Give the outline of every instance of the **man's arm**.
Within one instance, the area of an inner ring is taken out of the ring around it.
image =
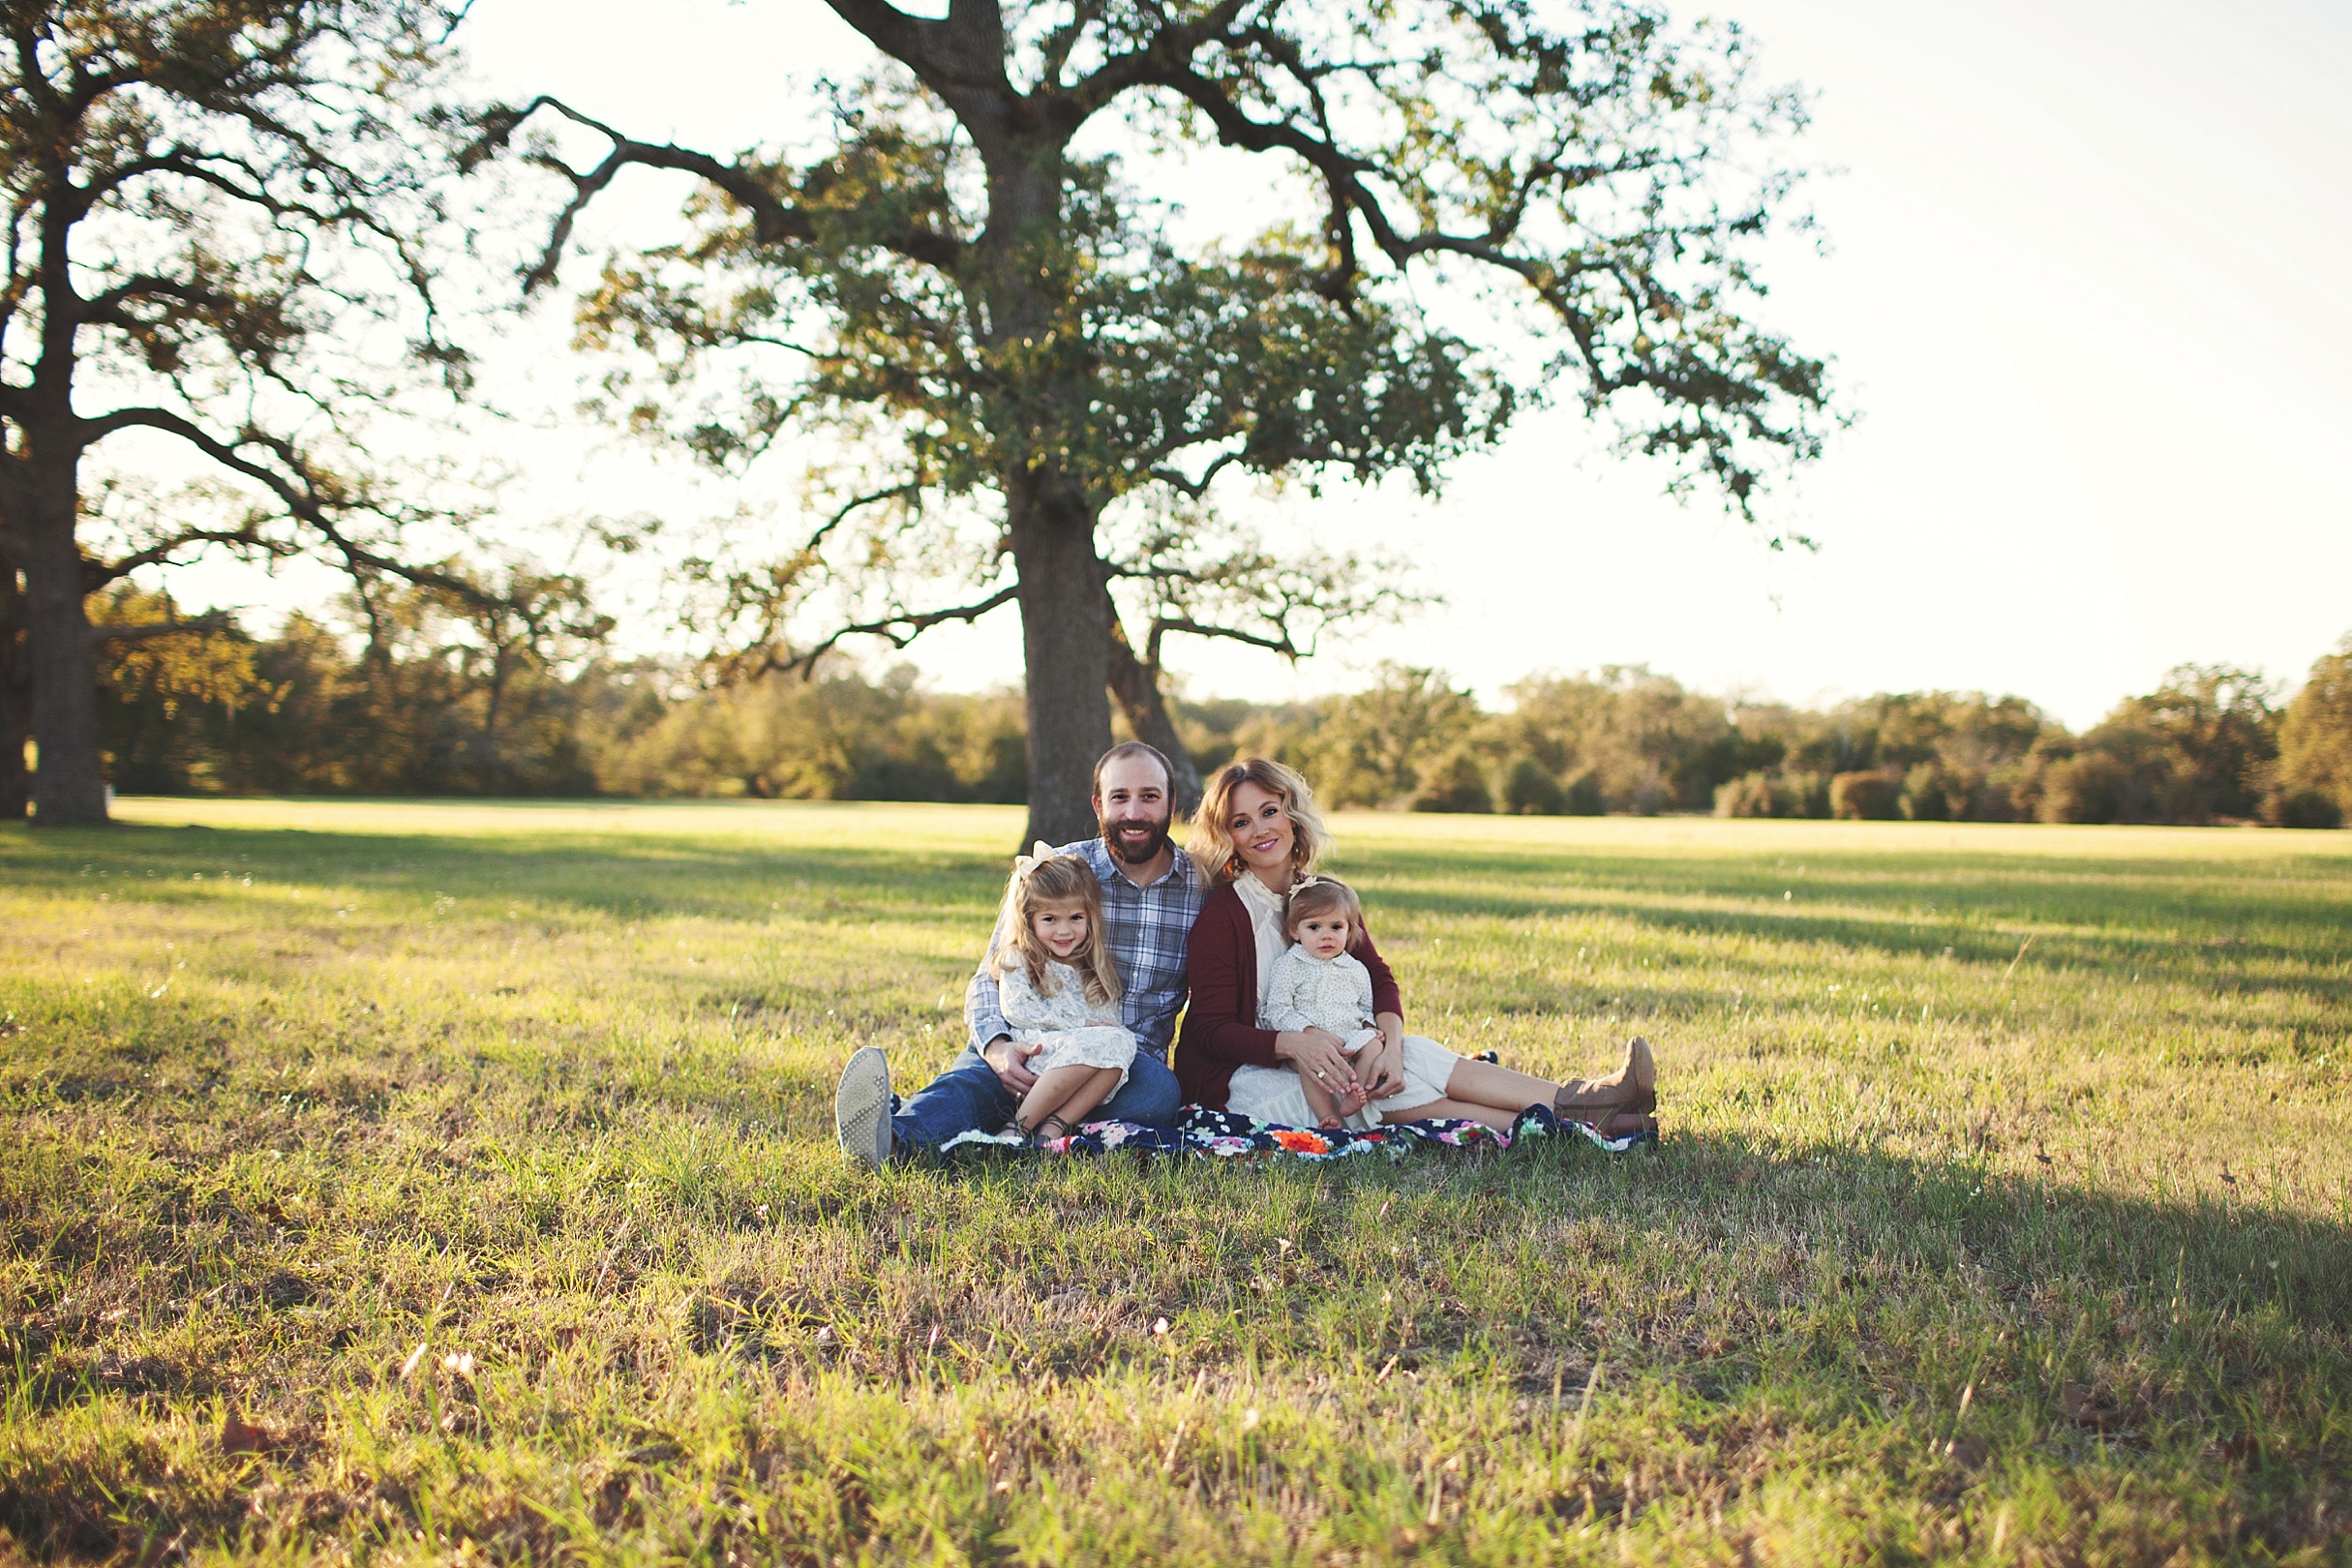
[[[992,971],[992,959],[1007,935],[1001,920],[992,930],[985,951],[967,986],[965,1001],[965,1014],[971,1047],[984,1054],[988,1045],[999,1037],[1010,1037],[1011,1030],[1003,1013],[1000,984]]]
[[[1001,923],[991,936],[986,953],[967,985],[965,1011],[971,1047],[989,1063],[1010,1094],[1024,1098],[1036,1080],[1025,1064],[1040,1047],[1012,1041],[1010,1026],[1003,1015],[1001,990],[989,964],[1004,935]]]

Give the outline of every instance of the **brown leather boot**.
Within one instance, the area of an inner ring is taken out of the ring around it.
[[[1611,1114],[1594,1126],[1602,1137],[1613,1140],[1646,1133],[1654,1136],[1660,1131],[1654,1116],[1639,1113],[1617,1112]]]
[[[1602,1078],[1566,1081],[1555,1094],[1554,1108],[1561,1118],[1598,1124],[1616,1114],[1645,1114],[1655,1109],[1656,1067],[1651,1049],[1644,1038],[1637,1037],[1628,1043],[1625,1060],[1616,1072]]]

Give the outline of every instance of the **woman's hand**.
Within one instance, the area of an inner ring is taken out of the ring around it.
[[[1368,1047],[1359,1055],[1358,1070],[1364,1084],[1368,1100],[1383,1100],[1398,1094],[1403,1088],[1401,1048],[1384,1041]]]
[[[1338,1097],[1359,1088],[1357,1073],[1340,1049],[1342,1038],[1319,1027],[1277,1034],[1275,1055]]]

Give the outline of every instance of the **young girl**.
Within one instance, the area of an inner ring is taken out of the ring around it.
[[[1074,856],[1056,856],[1040,841],[1030,856],[1017,858],[1000,927],[1008,933],[988,960],[1000,986],[1001,1009],[1016,1041],[1043,1046],[1026,1062],[1037,1080],[1015,1112],[1019,1130],[1040,1143],[1062,1136],[1087,1113],[1125,1084],[1136,1050],[1135,1038],[1118,1019],[1119,977],[1098,934],[1101,924],[1101,888],[1087,863]]]
[[[1281,1031],[1322,1028],[1341,1038],[1340,1051],[1353,1062],[1364,1047],[1381,1039],[1373,1014],[1373,988],[1369,969],[1345,950],[1363,926],[1360,903],[1352,889],[1332,878],[1306,878],[1293,886],[1283,911],[1284,933],[1293,943],[1273,965],[1262,1011],[1267,1026]],[[1322,1084],[1300,1079],[1298,1085],[1321,1128],[1336,1129],[1364,1102],[1360,1092],[1340,1098]]]

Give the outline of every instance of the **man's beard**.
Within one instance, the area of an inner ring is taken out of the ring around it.
[[[1100,823],[1102,840],[1115,858],[1130,865],[1146,864],[1158,858],[1169,843],[1170,819],[1148,824],[1126,821],[1115,823]],[[1139,850],[1134,847],[1135,840],[1122,836],[1136,828],[1149,830]]]

